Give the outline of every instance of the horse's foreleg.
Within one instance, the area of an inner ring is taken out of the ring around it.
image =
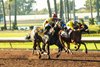
[[[41,59],[41,54],[42,50],[40,46],[40,42],[38,42],[38,45],[37,45],[39,49],[38,53],[39,55],[39,59]]]
[[[46,52],[45,47],[46,45],[43,41],[42,48],[43,52],[41,53]]]
[[[79,50],[79,49],[81,45],[81,43],[79,43],[78,48],[75,49],[75,51]]]
[[[60,56],[61,52],[61,48],[58,48],[58,53],[56,57],[57,58]]]
[[[38,46],[37,44],[39,50],[42,51],[42,50],[40,46],[40,42],[38,42]]]
[[[47,56],[48,54],[48,59],[52,59],[50,57],[50,46],[51,45],[47,44],[47,53],[48,51]]]

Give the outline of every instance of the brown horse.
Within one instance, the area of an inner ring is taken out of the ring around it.
[[[61,42],[58,34],[61,29],[60,28],[59,24],[57,24],[57,26],[56,24],[54,28],[53,26],[53,30],[52,30],[50,35],[49,36],[48,41],[44,36],[44,42],[45,42],[47,47],[47,51],[48,59],[50,59],[50,45],[54,45],[55,44],[58,48],[58,53],[56,57],[58,58],[60,55],[63,49],[67,52],[66,47],[62,45],[62,43]],[[53,31],[54,31],[54,32],[53,33]]]
[[[83,30],[76,30],[76,31],[72,31],[71,35],[69,36],[68,33],[65,32],[64,30],[62,30],[59,32],[59,35],[60,35],[61,41],[64,44],[65,41],[67,43],[67,48],[68,48],[68,50],[70,50],[70,43],[73,43],[78,46],[77,48],[75,47],[76,48],[76,52],[80,47],[82,43],[85,46],[85,51],[87,53],[87,47],[86,47],[86,44],[84,42],[82,42],[81,38],[82,38],[82,32],[83,32]],[[88,32],[88,30],[86,32]],[[84,30],[85,31],[85,30]]]

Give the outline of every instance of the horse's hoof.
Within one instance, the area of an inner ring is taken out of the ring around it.
[[[41,55],[39,55],[39,59],[41,59]]]
[[[85,51],[86,55],[88,52],[89,51]]]
[[[45,55],[47,55],[47,52],[42,53]]]
[[[52,59],[50,57],[47,59]]]
[[[71,54],[72,55],[73,55],[72,51]]]
[[[69,51],[67,51],[67,54],[69,54]]]
[[[49,59],[51,59],[50,55],[48,58]]]
[[[69,51],[68,50],[64,51],[69,54]]]
[[[78,49],[74,50],[77,51],[78,51]]]
[[[61,55],[57,55],[56,58],[57,58]]]

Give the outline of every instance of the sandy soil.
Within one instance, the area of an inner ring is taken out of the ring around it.
[[[62,52],[61,56],[58,58],[56,58],[56,51],[52,51],[51,56],[52,59],[48,60],[46,57],[46,55],[44,55],[43,54],[42,59],[38,59],[38,55],[36,53],[33,55],[32,56],[32,51],[30,50],[0,50],[0,67],[100,67],[100,52],[98,51],[99,52],[94,51],[90,51],[88,52],[90,53],[86,54],[83,52],[78,52],[80,51],[74,52],[73,52],[72,56],[71,54],[67,54],[64,52]]]

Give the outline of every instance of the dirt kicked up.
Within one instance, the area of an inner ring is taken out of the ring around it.
[[[61,56],[58,58],[56,58],[56,51],[52,51],[51,56],[52,59],[48,60],[45,55],[44,57],[41,58],[43,59],[38,59],[38,55],[36,54],[32,55],[32,50],[0,50],[0,67],[100,67],[100,52],[98,51],[99,52],[93,51],[89,51],[88,54],[86,54],[83,52],[78,52],[80,51],[75,52],[74,51],[72,55],[70,54],[68,54],[64,52],[62,52]]]

